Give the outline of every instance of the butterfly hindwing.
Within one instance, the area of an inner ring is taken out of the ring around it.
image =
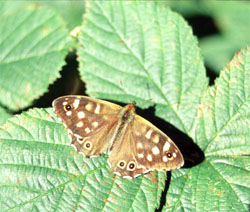
[[[114,141],[108,160],[110,166],[113,172],[119,176],[127,178],[134,178],[141,175],[141,174],[146,172],[148,170],[143,166],[139,166],[136,159],[134,154],[133,153],[133,142],[135,141],[133,137],[133,133],[130,131],[134,130],[130,127],[126,128],[126,132],[119,136],[118,139]]]

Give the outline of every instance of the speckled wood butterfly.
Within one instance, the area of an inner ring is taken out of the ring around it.
[[[53,101],[53,105],[56,115],[61,119],[68,131],[71,140],[71,144],[75,147],[76,151],[82,153],[87,157],[98,156],[102,154],[105,150],[110,149],[109,153],[108,162],[113,172],[119,176],[131,179],[153,170],[171,170],[180,168],[184,163],[183,157],[179,149],[169,137],[149,122],[135,113],[136,102],[132,102],[124,107],[109,102],[84,96],[75,96],[71,95],[57,98]]]

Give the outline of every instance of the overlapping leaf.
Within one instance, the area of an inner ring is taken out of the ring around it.
[[[64,63],[64,57],[66,56],[69,46],[69,42],[64,24],[60,17],[52,10],[42,8],[34,5],[7,13],[1,13],[0,32],[1,32],[0,41],[0,104],[12,110],[18,110],[28,106],[35,99],[47,91],[49,84],[59,77],[59,71]]]
[[[8,113],[4,108],[0,107],[0,125],[1,125],[12,115]]]
[[[181,170],[174,173],[171,185],[167,197],[168,201],[165,210],[172,211],[249,211],[250,207],[250,134],[249,128],[250,124],[250,49],[249,47],[236,54],[234,58],[221,73],[220,78],[216,81],[215,86],[208,89],[200,106],[199,119],[196,130],[195,141],[201,147],[205,154],[205,161],[200,165],[188,170]],[[181,185],[181,189],[177,191],[173,185]]]
[[[249,30],[250,20],[249,16],[250,12],[250,6],[249,1],[214,1],[200,0],[198,4],[195,0],[189,1],[165,1],[175,11],[177,11],[193,22],[194,18],[197,20],[202,16],[201,22],[196,22],[195,26],[197,31],[201,37],[199,46],[200,45],[206,64],[218,75],[223,68],[232,58],[235,52],[243,48],[250,43],[250,32]],[[196,25],[201,23],[201,27]]]
[[[69,144],[67,133],[62,124],[55,116],[51,109],[35,109],[9,119],[7,123],[0,129],[0,205],[1,211],[103,211],[113,211],[117,210],[122,211],[152,211],[159,205],[159,201],[165,180],[165,174],[161,173],[151,173],[150,175],[138,178],[132,181],[115,177],[110,170],[107,164],[105,156],[88,159],[77,153]]]

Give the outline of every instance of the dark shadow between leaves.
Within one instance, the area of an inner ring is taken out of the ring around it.
[[[60,96],[69,95],[86,95],[85,90],[85,84],[81,81],[78,69],[78,61],[76,60],[76,56],[75,52],[70,52],[67,56],[65,60],[66,60],[66,64],[63,66],[61,71],[60,72],[61,77],[57,78],[56,81],[49,85],[48,92],[45,93],[37,99],[35,99],[31,105],[19,111],[13,113],[16,114],[20,114],[25,111],[27,111],[31,108],[35,107],[40,108],[44,108],[51,107],[52,105],[52,101],[56,98]]]
[[[155,111],[154,107],[151,107],[145,110],[141,110],[137,107],[137,113],[149,121],[161,130],[173,140],[178,147],[182,153],[185,161],[184,166],[181,168],[190,168],[195,166],[201,163],[204,159],[204,155],[200,148],[192,141],[192,139],[169,123],[160,118],[155,116]],[[162,210],[164,206],[166,203],[166,197],[169,187],[171,180],[171,172],[167,172],[167,179],[165,183],[165,188],[162,194],[160,205],[158,209],[156,209],[157,212]]]
[[[52,106],[52,101],[56,98],[60,96],[69,95],[86,95],[85,93],[85,89],[84,85],[81,80],[80,77],[78,69],[78,61],[76,60],[76,56],[75,52],[72,52],[67,55],[66,60],[66,64],[62,69],[60,72],[61,77],[57,79],[54,83],[49,86],[49,91],[42,96],[37,100],[34,101],[33,107],[37,107],[41,108],[50,107]]]
[[[140,115],[149,121],[157,127],[172,139],[178,147],[182,153],[184,158],[185,163],[183,167],[181,168],[190,168],[195,166],[201,163],[204,159],[204,155],[200,148],[192,141],[192,139],[169,123],[160,118],[155,116],[155,111],[154,107],[150,107],[149,109],[143,110],[137,108],[137,114]]]
[[[162,193],[161,200],[159,208],[156,209],[155,212],[161,212],[163,208],[166,203],[166,198],[167,192],[169,188],[171,180],[171,172],[167,172],[167,176],[164,189]]]

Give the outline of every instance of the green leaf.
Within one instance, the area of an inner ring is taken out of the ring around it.
[[[73,1],[69,0],[59,1],[45,1],[33,0],[35,1],[28,0],[24,0],[22,1],[16,1],[15,4],[13,2],[9,1],[4,2],[0,2],[1,7],[0,8],[0,12],[2,15],[6,15],[18,10],[22,7],[26,7],[30,5],[31,4],[36,4],[36,7],[47,7],[57,11],[61,14],[61,16],[66,24],[68,29],[71,30],[75,27],[81,24],[82,18],[82,13],[83,15],[85,9],[84,5],[84,1]]]
[[[181,14],[185,17],[191,17],[197,15],[203,15],[207,13],[208,11],[208,6],[205,6],[204,3],[207,0],[200,0],[198,1],[192,0],[190,1],[166,1],[166,5],[167,4],[175,11],[176,11]]]
[[[164,211],[249,211],[250,207],[250,134],[249,130],[250,122],[250,47],[247,48],[236,54],[234,58],[221,73],[220,78],[216,80],[215,86],[208,89],[202,100],[198,117],[198,123],[196,127],[195,137],[195,141],[204,152],[205,156],[204,162],[198,166],[188,169],[182,169],[173,173],[170,186],[167,197],[167,204]],[[174,187],[177,183],[179,190]]]
[[[5,109],[0,106],[0,125],[4,124],[6,120],[10,117],[11,117],[11,113],[10,115]]]
[[[218,36],[210,36],[201,40],[200,47],[201,45],[202,52],[206,61],[206,65],[213,69],[215,73],[219,75],[220,70],[222,70],[225,65],[232,59],[234,52],[238,51],[240,46],[242,48],[246,46],[245,42],[238,41],[229,37],[225,37],[220,35]]]
[[[83,14],[85,9],[84,5],[84,1],[77,1],[66,0],[62,1],[34,1],[37,2],[39,4],[45,5],[51,8],[53,8],[57,10],[61,15],[64,20],[67,24],[67,28],[71,30],[75,27],[81,24],[82,20],[82,14]]]
[[[203,6],[209,11],[208,15],[212,16],[216,25],[220,31],[219,35],[207,37],[201,40],[200,45],[207,65],[215,70],[215,73],[219,74],[219,72],[231,59],[235,52],[243,48],[250,43],[250,34],[249,32],[250,20],[249,16],[250,12],[250,6],[249,2],[245,1],[229,1],[225,2],[217,1],[203,1]]]
[[[59,77],[59,71],[65,63],[64,58],[66,55],[70,44],[66,29],[62,20],[54,11],[44,8],[29,5],[29,6],[19,8],[19,10],[8,11],[10,12],[5,15],[1,13],[0,32],[1,30],[0,45],[1,52],[0,57],[0,103],[4,106],[12,110],[17,111],[30,105],[32,101],[42,95],[48,90],[48,86]]]
[[[7,1],[3,2],[5,1],[1,1],[0,4],[0,11],[1,17],[4,16],[2,17],[10,15],[15,12],[17,12],[20,8],[21,6],[22,8],[23,2],[21,1],[17,1],[14,5],[13,2]]]
[[[226,155],[242,155],[250,153],[250,143],[249,136],[250,116],[249,112],[250,106],[250,55],[249,46],[246,49],[236,54],[234,58],[224,69],[217,80],[214,86],[208,89],[200,106],[199,119],[199,123],[196,129],[196,139],[199,145],[207,155],[215,155],[219,154]]]
[[[170,5],[173,10],[177,11],[183,15],[187,18],[194,18],[198,19],[200,16],[209,17],[214,24],[214,27],[219,31],[216,35],[213,29],[211,32],[214,35],[207,35],[201,38],[200,42],[200,46],[205,59],[206,65],[210,67],[212,71],[219,75],[220,70],[231,60],[235,52],[243,48],[250,43],[250,31],[249,33],[250,20],[249,16],[250,12],[250,6],[249,1],[214,1],[200,0],[198,1],[166,1],[168,5]],[[200,32],[201,32],[201,29],[195,29]],[[206,32],[207,30],[210,28],[206,28]]]
[[[249,29],[250,21],[249,17],[250,11],[250,7],[249,2],[243,1],[230,1],[226,2],[214,1],[204,1],[204,6],[210,11],[210,15],[214,18],[216,24],[220,31],[220,34],[216,36],[210,36],[206,38],[201,40],[201,48],[207,65],[215,70],[216,73],[219,74],[219,72],[231,59],[235,52],[243,48],[250,43],[250,38]]]
[[[142,176],[134,180],[121,179],[113,175],[107,163],[107,158],[105,155],[91,159],[87,159],[78,153],[71,147],[67,132],[60,121],[55,116],[51,109],[34,109],[9,119],[5,125],[0,128],[0,205],[1,211],[106,211],[137,211],[141,210],[146,211],[153,211],[158,205],[166,178],[165,174],[160,172],[152,173],[146,176]]]
[[[250,23],[249,16],[250,10],[250,6],[249,2],[245,1],[231,1],[227,2],[215,1],[203,1],[205,7],[209,10],[211,15],[216,19],[216,22],[219,28],[222,30],[223,34],[227,34],[227,35],[235,38],[235,40],[242,41],[250,41],[249,32],[248,27]]]
[[[136,101],[139,106],[144,107],[155,104],[156,114],[168,121],[186,133],[191,134],[194,129],[195,123],[195,118],[202,93],[207,86],[207,80],[204,67],[197,44],[197,40],[193,35],[191,29],[181,17],[164,6],[164,4],[152,2],[135,2],[131,1],[119,2],[112,2],[92,1],[87,6],[87,10],[82,29],[79,38],[81,46],[79,49],[80,72],[83,80],[87,83],[87,93],[92,96],[109,99],[122,102],[127,102]]]

